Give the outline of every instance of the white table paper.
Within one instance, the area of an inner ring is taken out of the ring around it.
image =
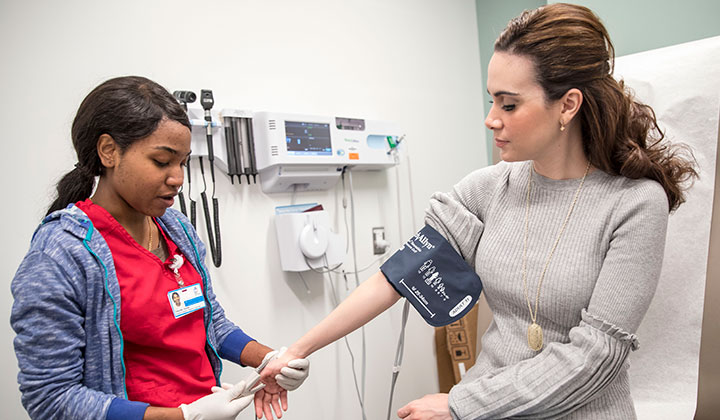
[[[670,217],[661,279],[655,296],[638,333],[641,348],[630,356],[630,373],[631,387],[639,419],[666,420],[693,419],[696,407],[699,357],[704,295],[711,221],[720,110],[720,36],[622,57],[617,59],[615,71],[616,78],[622,78],[636,93],[640,100],[652,106],[670,142],[682,142],[691,146],[699,165],[700,177],[688,194],[687,201]]]

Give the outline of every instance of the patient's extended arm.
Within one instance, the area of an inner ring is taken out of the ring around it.
[[[399,300],[400,296],[386,279],[382,272],[378,271],[363,283],[334,310],[324,319],[289,347],[287,351],[279,358],[271,362],[262,372],[262,379],[266,384],[268,380],[272,380],[289,361],[294,359],[305,358],[314,352],[343,337],[365,324],[387,309]]]

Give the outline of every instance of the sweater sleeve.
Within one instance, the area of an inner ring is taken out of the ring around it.
[[[18,381],[22,395],[21,400],[31,419],[56,420],[72,419],[77,420],[104,419],[112,402],[116,400],[114,411],[121,411],[127,414],[124,418],[141,419],[148,404],[127,401],[83,386],[85,338],[82,294],[86,291],[73,285],[70,274],[48,254],[36,250],[28,254],[21,264],[11,284],[14,301],[11,313],[11,324],[16,334],[14,345],[19,367]]]
[[[481,169],[471,173],[454,186],[451,192],[447,193],[438,192],[432,195],[430,202],[430,206],[426,211],[425,223],[431,226],[444,237],[471,267],[475,268],[475,256],[478,244],[484,228],[483,217],[494,188],[503,175],[509,169],[502,163],[497,165]]]
[[[630,351],[637,349],[636,331],[649,305],[658,282],[664,249],[668,212],[667,198],[659,184],[647,181],[627,191],[621,198],[611,221],[613,228],[608,250],[606,254],[587,309],[582,311],[580,324],[569,331],[569,343],[551,343],[534,357],[513,365],[496,369],[468,383],[462,382],[450,391],[450,408],[454,419],[551,418],[566,415],[590,401],[612,381],[622,369]]]

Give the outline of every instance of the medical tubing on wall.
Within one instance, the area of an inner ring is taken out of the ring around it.
[[[409,310],[409,303],[406,298],[403,305],[402,323],[396,351],[395,361],[393,367],[390,393],[388,405],[387,420],[390,420],[391,416],[394,391],[402,363],[402,359],[404,351],[404,341],[405,333]]]
[[[349,253],[349,246],[351,233],[347,217],[347,209],[348,205],[346,196],[345,173],[347,167],[344,167],[341,176],[343,195],[342,199],[343,213],[343,218],[345,226],[346,242],[345,254]],[[388,246],[383,254],[362,268],[355,267],[353,270],[359,274],[364,272],[373,267],[377,263],[385,258],[391,250]],[[345,263],[340,263],[334,267],[330,268],[330,271],[337,273],[343,273],[345,272],[336,270]],[[312,268],[308,262],[310,269],[316,272],[321,272],[316,269]],[[306,263],[308,261],[306,257]]]
[[[389,251],[387,251],[365,266],[357,270],[358,273],[362,273],[376,266],[380,262],[387,257]],[[329,270],[335,273],[340,274],[344,272],[343,270],[337,270],[344,264],[340,263]],[[325,273],[311,267],[310,269],[316,272]]]
[[[356,287],[359,287],[359,279],[357,259],[356,231],[354,197],[353,181],[352,176],[352,171],[348,171],[351,209],[351,227],[352,231],[354,275],[355,279]],[[361,364],[362,368],[361,385],[361,394],[364,401],[365,396],[366,370],[366,342],[364,324],[361,329],[362,341],[362,360]]]
[[[191,192],[191,168],[190,166],[191,158],[192,157],[188,156],[187,164],[186,168],[188,180],[188,197],[190,204],[190,212],[189,217],[192,225],[196,230],[196,201],[192,199]]]
[[[355,359],[346,334],[343,338],[350,356],[351,358],[351,366],[353,375],[353,379],[358,399],[361,409],[362,420],[367,420],[364,403],[364,399],[361,394],[358,384],[357,375],[355,368]],[[326,274],[331,287],[331,295],[333,303],[336,309],[339,304],[339,298],[336,292],[332,278],[329,271],[325,271]],[[326,255],[323,256],[326,269],[328,264]]]
[[[243,169],[246,175],[248,183],[250,183],[250,176],[252,175],[253,179],[253,183],[257,183],[257,164],[255,151],[255,147],[253,139],[254,138],[253,125],[248,119],[245,124],[247,135],[246,143],[245,141],[246,149],[242,152],[247,153],[246,162],[248,162],[248,166]]]
[[[212,197],[215,197],[215,186],[214,163],[214,154],[213,150],[211,146],[213,141],[213,137],[211,133],[207,135],[208,147],[208,153],[209,153],[208,157],[212,184],[213,188]],[[208,126],[212,123],[208,122]]]
[[[205,195],[206,184],[202,196],[203,204],[210,245],[212,259],[215,266],[220,267],[222,261],[221,242],[220,238],[221,234],[220,230],[218,201],[216,197],[216,184],[214,170],[214,158],[212,126],[212,117],[211,110],[214,104],[214,100],[212,90],[204,89],[201,92],[201,104],[204,110],[204,115],[206,131],[206,136],[211,179],[213,188],[212,195],[212,199],[214,223],[209,219],[209,209]],[[202,163],[202,158],[200,158],[201,166],[201,173],[203,170]],[[204,173],[203,171],[203,181],[205,183]]]
[[[225,140],[227,159],[227,172],[232,184],[234,184],[234,178],[236,170],[235,156],[234,145],[237,142],[234,138],[231,126],[232,122],[228,118],[224,118],[224,124]]]
[[[214,314],[214,309],[207,295],[208,285],[208,279],[209,277],[201,259],[198,249],[195,242],[182,221],[176,218],[193,248],[197,263],[196,271],[199,267],[199,273],[203,281],[203,296],[209,310],[209,317],[208,315],[209,322],[205,322],[206,342],[217,359],[219,371],[216,377],[216,385],[221,387],[220,379],[223,369],[222,359],[214,346],[210,340],[208,331],[211,325]]]
[[[201,156],[199,159],[201,173],[203,177],[204,189],[201,193],[202,204],[205,217],[208,236],[208,240],[213,263],[216,267],[220,267],[222,258],[221,255],[219,228],[219,210],[217,200],[217,198],[213,197],[214,228],[213,225],[213,219],[211,219],[209,209],[207,197],[205,189],[206,189],[204,174],[203,158]]]
[[[398,230],[399,240],[401,244],[404,238],[402,232],[402,225],[401,202],[401,191],[399,165],[396,165],[395,168],[396,190],[397,200]]]
[[[306,289],[306,292],[307,294],[311,294],[311,290],[308,285],[306,281],[302,275],[302,272],[298,271],[297,273],[301,279]]]
[[[221,234],[220,235],[219,208],[218,199],[213,196],[213,207],[214,217],[215,239],[216,253],[213,257],[213,262],[216,267],[220,267],[222,261]]]
[[[345,252],[346,256],[349,251],[350,232],[347,217],[347,207],[348,207],[346,195],[345,174],[347,167],[343,167],[341,175],[342,186],[343,194],[342,199],[343,213],[343,217],[345,226],[346,238],[346,245]]]
[[[184,195],[182,191],[179,191],[178,193],[178,197],[180,205],[181,212],[186,216],[188,215]]]
[[[392,405],[396,383],[402,363],[402,359],[404,351],[404,339],[409,309],[409,301],[405,299],[403,310],[401,328],[400,334],[396,351],[396,357],[393,369],[388,407],[387,419],[389,420],[391,415]],[[410,194],[411,208],[411,216],[413,225],[413,229],[417,228],[415,220],[412,186],[409,156],[405,145],[406,153],[406,160],[408,167],[408,186]],[[396,167],[397,202],[398,220],[402,221],[400,206],[401,201],[400,186],[400,172]],[[398,225],[401,241],[403,237],[401,223]],[[396,149],[395,154],[400,152]],[[398,160],[399,163],[399,155]]]
[[[208,153],[208,159],[210,163],[210,170],[211,178],[213,185],[213,198],[215,195],[215,187],[214,164],[213,136],[212,131],[212,119],[210,110],[212,106],[212,101],[209,106],[206,105],[205,100],[203,100],[204,116],[206,123],[206,137]],[[209,91],[210,98],[212,98],[212,93],[208,90],[202,90],[201,95],[205,98]]]
[[[333,267],[330,268],[326,270],[319,269],[315,268],[312,266],[312,262],[303,253],[303,257],[310,270],[320,274],[324,274],[330,272],[337,272],[336,270],[343,265],[343,263],[339,263]]]
[[[193,227],[193,228],[197,229],[196,222],[197,216],[196,205],[196,201],[192,200],[190,200],[190,220]]]
[[[420,227],[416,224],[416,219],[413,186],[412,181],[412,175],[409,152],[408,153],[407,142],[403,142],[401,147],[400,145],[392,152],[396,154],[398,165],[395,166],[396,189],[397,199],[398,221],[398,231],[401,242],[405,237],[402,232],[401,191],[401,177],[399,168],[401,160],[400,151],[400,147],[405,148],[405,159],[407,167],[408,177],[408,186],[412,227],[413,232],[417,231]]]
[[[421,228],[417,225],[416,218],[414,198],[414,193],[412,172],[411,168],[410,155],[408,148],[408,143],[404,141],[403,146],[406,152],[404,153],[407,166],[408,174],[408,188],[410,196],[411,219],[413,224],[412,230],[415,231]]]

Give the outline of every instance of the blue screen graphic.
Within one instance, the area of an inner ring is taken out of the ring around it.
[[[329,123],[320,123],[293,121],[285,121],[286,144],[288,155],[307,155],[328,156],[332,155],[331,139],[330,134],[330,127]]]

